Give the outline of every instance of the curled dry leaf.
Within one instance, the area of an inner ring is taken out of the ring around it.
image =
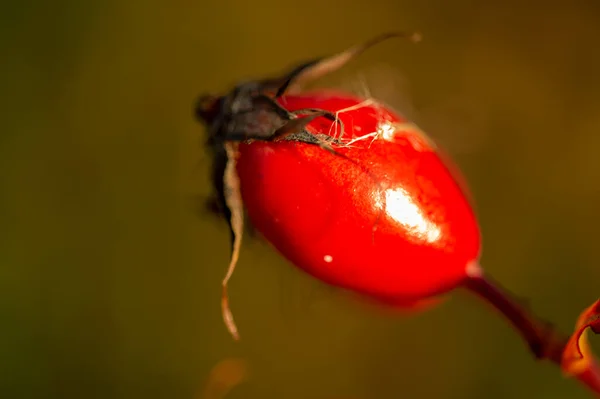
[[[587,337],[587,331],[589,327],[595,334],[600,334],[600,300],[598,300],[582,312],[577,321],[574,333],[570,338],[565,347],[562,358],[561,367],[564,373],[568,375],[585,381],[586,384],[595,387],[600,393],[600,369],[597,362],[592,353]]]

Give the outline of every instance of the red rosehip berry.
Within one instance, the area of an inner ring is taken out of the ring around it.
[[[291,262],[320,280],[399,307],[410,308],[450,290],[465,281],[469,267],[475,263],[480,251],[479,231],[475,217],[461,189],[432,144],[419,128],[376,100],[333,91],[318,91],[300,94],[300,84],[337,69],[369,47],[387,38],[406,34],[386,34],[334,56],[305,63],[283,77],[241,84],[230,93],[222,97],[203,96],[196,109],[197,115],[209,127],[209,141],[214,153],[213,180],[221,207],[231,229],[233,252],[229,271],[224,281],[224,316],[232,334],[238,336],[228,308],[225,287],[237,260],[243,227],[244,209],[255,228]]]
[[[305,126],[306,131],[321,140],[335,152],[294,140],[285,140],[273,142],[255,141],[240,144],[237,166],[243,203],[253,226],[292,263],[321,280],[389,303],[404,306],[444,293],[460,284],[467,277],[467,267],[479,256],[479,232],[474,215],[464,195],[431,143],[419,129],[388,108],[371,100],[337,92],[319,91],[305,94],[285,96],[277,102],[290,112],[306,109],[319,109],[335,114],[336,122],[320,116]]]
[[[458,182],[463,180],[450,160],[443,161],[432,143],[419,128],[376,100],[340,92],[320,90],[303,94],[299,89],[301,85],[339,68],[369,47],[387,38],[405,34],[387,34],[333,56],[304,63],[282,77],[240,84],[224,96],[202,96],[196,108],[196,116],[208,126],[208,143],[213,153],[212,176],[218,208],[228,222],[231,234],[232,252],[229,268],[223,282],[222,306],[225,323],[234,337],[239,337],[228,304],[226,288],[238,258],[246,211],[255,228],[284,256],[294,264],[322,281],[400,308],[418,309],[458,286],[463,286],[503,314],[524,339],[536,357],[552,361],[574,376],[594,393],[600,395],[600,366],[587,354],[582,332],[589,327],[598,333],[598,301],[581,316],[576,332],[570,340],[535,317],[498,284],[485,275],[477,263],[480,253],[480,234],[476,218]]]

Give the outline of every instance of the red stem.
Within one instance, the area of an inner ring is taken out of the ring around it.
[[[480,273],[474,273],[465,282],[465,287],[503,314],[528,345],[535,357],[539,359],[546,359],[562,367],[562,356],[569,338],[554,328],[547,322],[535,316],[527,307],[523,305],[499,284]],[[600,398],[600,369],[594,359],[590,359],[590,366],[583,372],[573,377],[589,388],[596,396]]]

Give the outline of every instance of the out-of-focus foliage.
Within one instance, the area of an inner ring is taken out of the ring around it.
[[[598,240],[600,185],[600,51],[600,6],[592,1],[553,2],[491,1],[252,1],[90,1],[59,0],[4,3],[1,18],[0,253],[0,398],[103,398],[186,399],[196,397],[213,365],[229,355],[247,359],[252,379],[233,390],[227,398],[511,398],[586,398],[587,393],[552,367],[537,365],[519,339],[500,318],[461,293],[435,310],[405,319],[354,300],[296,271],[264,243],[246,240],[239,265],[230,285],[231,303],[243,340],[233,344],[220,319],[220,283],[229,257],[225,224],[198,212],[195,198],[209,193],[206,155],[200,146],[204,131],[192,118],[191,105],[200,92],[225,90],[238,80],[276,73],[299,60],[339,50],[388,29],[418,29],[425,39],[417,46],[396,40],[374,49],[325,83],[357,88],[366,80],[369,93],[393,103],[419,123],[452,154],[470,182],[484,234],[483,267],[510,288],[530,298],[536,312],[553,319],[564,331],[570,331],[580,310],[597,298],[600,287]]]

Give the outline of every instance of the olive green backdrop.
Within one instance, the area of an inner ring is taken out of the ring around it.
[[[197,399],[211,368],[224,357],[243,357],[249,362],[250,380],[234,389],[226,398],[326,398],[587,398],[586,392],[551,365],[536,363],[506,323],[463,292],[454,294],[441,307],[407,318],[357,301],[300,273],[262,242],[247,240],[231,287],[232,305],[243,339],[233,343],[220,319],[220,284],[228,259],[228,234],[223,223],[197,210],[198,200],[209,192],[207,158],[200,145],[205,131],[192,119],[191,104],[200,92],[226,90],[236,81],[278,72],[299,60],[333,52],[389,29],[419,29],[425,38],[418,46],[400,41],[384,43],[324,83],[352,87],[365,80],[371,93],[395,104],[445,146],[469,178],[484,236],[483,266],[510,289],[531,299],[534,310],[569,332],[578,313],[600,295],[599,243],[600,149],[600,7],[591,2],[456,1],[240,1],[30,1],[3,3],[1,14],[0,251],[0,398],[153,398]]]

